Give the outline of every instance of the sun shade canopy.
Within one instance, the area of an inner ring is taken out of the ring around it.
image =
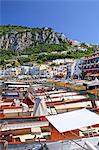
[[[8,85],[8,87],[9,87],[12,88],[10,87],[15,88],[29,88],[29,85]]]
[[[99,80],[96,78],[95,80],[87,82],[86,81],[83,85],[90,87],[93,86],[99,86]]]
[[[91,126],[92,125],[99,124],[99,115],[96,114],[84,108],[85,109],[82,109],[70,112],[59,114],[58,115],[46,116],[46,117],[51,124],[61,133],[68,131],[79,129],[83,127]]]

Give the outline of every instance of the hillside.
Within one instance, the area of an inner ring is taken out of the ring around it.
[[[65,36],[62,34],[55,32],[53,29],[49,28],[30,28],[14,26],[0,26],[0,50],[1,48],[6,49],[10,49],[18,51],[20,51],[31,46],[36,46],[38,44],[44,44],[42,43],[51,44],[60,44],[61,40],[62,41],[66,42],[67,41]]]
[[[90,55],[93,51],[93,48],[89,46],[88,46],[84,43],[78,43],[76,44],[74,43],[63,35],[62,33],[58,33],[56,32],[51,28],[46,28],[48,27],[42,28],[31,28],[19,26],[11,26],[7,25],[9,26],[0,26],[0,64],[2,65],[4,62],[4,60],[7,64],[7,60],[14,58],[18,58],[18,60],[22,63],[32,61],[42,61],[44,62],[48,60],[51,60],[59,58],[78,58],[82,57],[86,55]],[[21,58],[21,55],[27,55],[30,57],[26,58]]]

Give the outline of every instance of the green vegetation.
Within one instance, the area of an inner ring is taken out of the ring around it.
[[[77,51],[78,50],[74,51],[68,51],[67,50],[67,48],[62,45],[48,44],[43,44],[33,47],[28,48],[24,50],[18,54],[15,52],[11,50],[6,50],[0,49],[0,65],[4,65],[4,64],[9,62],[9,59],[17,58],[20,64],[27,63],[27,62],[31,62],[35,61],[39,63],[42,63],[49,60],[61,59],[66,58],[71,58],[78,59],[85,56],[90,56],[93,52],[93,48],[88,48],[88,50],[84,51],[81,50]],[[24,54],[24,55],[28,55],[28,58],[24,58],[20,56]],[[68,52],[66,53],[68,54],[63,54],[60,52],[65,51],[66,51]],[[53,53],[53,51],[55,52],[57,53]]]
[[[67,56],[65,57],[71,58],[78,59],[82,57],[89,56],[94,52],[93,48],[89,48],[85,51],[79,50],[73,51],[69,51],[67,52]]]
[[[7,64],[8,63],[10,59],[15,58],[13,57],[17,56],[16,52],[12,51],[13,50],[8,50],[0,49],[0,65],[4,65],[6,63]]]
[[[18,52],[14,51],[15,50],[10,50],[0,49],[0,64],[1,66],[6,64],[9,63],[10,59],[13,63],[13,61],[18,60],[19,63],[22,64],[28,62],[34,62],[34,61],[38,63],[43,63],[50,60],[60,59],[67,58],[71,58],[78,59],[85,56],[90,56],[93,52],[93,48],[88,48],[88,47],[85,43],[81,43],[81,47],[83,48],[87,48],[87,50],[86,51],[80,50],[76,50],[77,46],[75,46],[71,45],[69,41],[65,42],[61,40],[60,43],[61,44],[50,44],[40,43],[35,41],[35,45],[27,48],[22,51]],[[4,35],[8,33],[15,31],[19,33],[31,31],[32,32],[40,32],[41,35],[42,33],[42,31],[47,30],[50,34],[52,31],[52,29],[50,28],[44,29],[46,28],[31,28],[19,26],[9,25],[5,26],[0,26],[0,35]],[[20,55],[28,55],[28,57],[23,57]]]
[[[67,47],[62,46],[64,45],[46,44],[40,44],[40,45],[33,47],[28,48],[24,50],[18,54],[15,52],[11,50],[2,50],[1,48],[0,53],[0,65],[2,65],[6,63],[8,63],[9,59],[13,59],[14,57],[17,58],[18,62],[21,64],[28,62],[31,62],[36,61],[38,63],[44,63],[46,61],[58,59],[71,58],[78,59],[85,56],[89,56],[93,53],[93,49],[92,48],[88,48],[88,50],[84,51],[81,50],[77,51],[79,50],[73,51],[67,51]],[[24,58],[20,56],[23,55],[28,55],[28,58]],[[60,52],[65,51],[66,49],[67,53],[65,54]],[[56,50],[56,53],[53,53],[53,51],[55,52]]]
[[[29,32],[27,31],[36,32],[40,32],[44,30],[44,28],[31,28],[24,26],[8,25],[2,25],[4,26],[0,26],[0,36],[1,36],[14,31],[22,33],[23,32]],[[46,29],[50,32],[52,29],[50,28]]]
[[[30,47],[22,51],[21,54],[23,54],[28,55],[26,54],[30,55],[34,53],[37,54],[35,53],[39,54],[37,53],[48,52],[46,53],[56,52],[67,51],[67,46],[66,45],[64,46],[63,44],[57,45],[59,44],[40,44],[34,47]]]

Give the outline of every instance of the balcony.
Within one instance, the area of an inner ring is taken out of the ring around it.
[[[94,54],[90,57],[85,57],[84,60],[85,62],[91,60],[98,58],[99,58],[99,53],[95,54]]]
[[[84,69],[83,67],[83,71],[86,72],[92,72],[95,73],[93,72],[99,73],[99,68],[88,68]]]

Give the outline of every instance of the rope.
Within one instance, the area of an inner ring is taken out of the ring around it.
[[[67,139],[74,143],[80,147],[85,150],[89,150],[87,149],[72,139],[68,139],[70,138],[68,137],[62,133],[62,134],[65,138],[69,138]]]

